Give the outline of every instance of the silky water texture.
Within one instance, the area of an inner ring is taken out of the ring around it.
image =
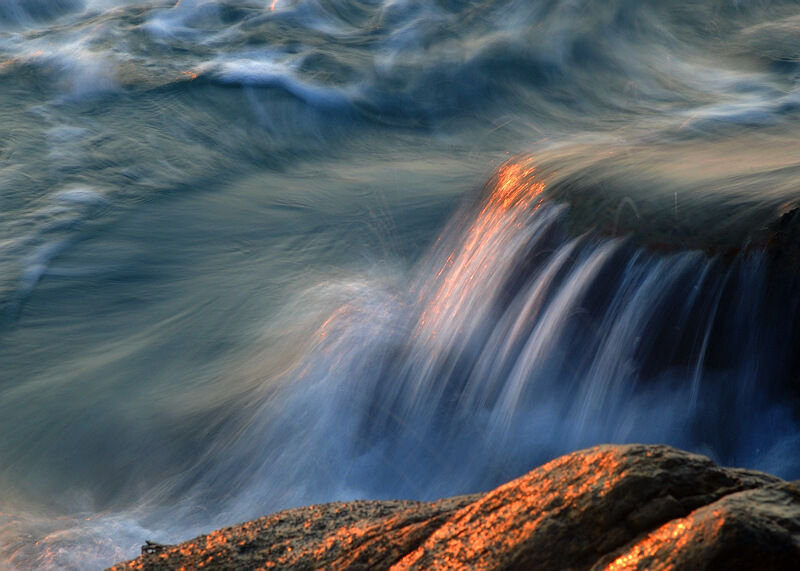
[[[57,0],[0,0],[0,569],[99,569],[135,555],[146,540],[170,543],[285,508],[335,500],[405,498],[425,500],[488,489],[563,453],[604,442],[668,443],[708,455],[720,462],[800,478],[800,281],[796,254],[752,237],[790,214],[800,200],[800,13],[797,2],[730,0],[265,0]]]

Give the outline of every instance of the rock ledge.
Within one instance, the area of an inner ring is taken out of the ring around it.
[[[427,570],[431,569],[584,570],[729,569],[800,570],[800,490],[797,485],[763,473],[719,467],[707,458],[665,446],[607,445],[573,453],[552,461],[488,493],[457,497],[431,503],[407,501],[362,501],[326,504],[289,510],[226,528],[175,546],[152,545],[137,559],[116,565],[112,570],[224,569],[229,570],[293,569]]]

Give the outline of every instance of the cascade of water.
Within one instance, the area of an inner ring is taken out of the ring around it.
[[[171,529],[162,519],[190,522],[174,532],[183,536],[206,529],[209,513],[216,524],[245,520],[281,508],[340,499],[404,497],[427,499],[492,487],[562,453],[601,442],[662,442],[709,454],[720,462],[762,469],[790,478],[800,474],[800,425],[797,419],[797,357],[800,322],[797,273],[767,249],[751,249],[733,256],[710,256],[696,250],[655,253],[639,240],[605,236],[594,231],[576,235],[570,227],[570,207],[546,197],[546,183],[534,169],[510,163],[501,168],[475,204],[466,204],[404,286],[393,280],[367,278],[329,285],[311,295],[330,311],[279,381],[261,384],[232,418],[209,432],[210,445],[204,457],[149,500],[169,510],[143,510],[147,515],[122,514],[121,541],[127,542],[130,529]],[[93,527],[75,523],[78,540],[94,541]],[[94,526],[118,525],[112,517],[92,522]]]
[[[769,251],[753,250],[728,259],[690,250],[662,255],[623,238],[609,238],[592,232],[575,237],[568,231],[569,208],[545,199],[544,184],[532,169],[511,163],[500,169],[478,204],[468,205],[444,232],[406,291],[387,291],[370,284],[350,284],[351,301],[333,313],[317,332],[315,344],[278,392],[265,400],[251,425],[225,450],[240,449],[245,469],[261,491],[290,490],[295,503],[329,497],[333,481],[342,497],[401,495],[428,497],[491,486],[560,453],[601,442],[665,442],[708,453],[722,462],[748,465],[787,475],[799,472],[800,430],[795,419],[792,353],[798,337],[797,276],[774,265]],[[258,442],[265,452],[256,466],[248,455]]]

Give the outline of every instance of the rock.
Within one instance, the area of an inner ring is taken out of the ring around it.
[[[608,445],[577,452],[557,459],[486,494],[457,497],[431,503],[404,501],[361,501],[320,505],[290,510],[231,527],[173,546],[162,546],[111,570],[224,569],[353,569],[376,570],[479,569],[538,570],[727,569],[800,570],[800,491],[796,485],[763,473],[718,467],[710,459],[664,446]]]
[[[627,236],[632,243],[660,252],[700,250],[710,255],[735,255],[740,252],[766,248],[771,251],[787,243],[787,238],[798,241],[797,226],[781,222],[782,217],[800,206],[797,190],[800,186],[800,144],[777,138],[754,154],[751,140],[742,138],[712,143],[688,140],[679,144],[609,142],[563,146],[512,159],[509,164],[519,165],[526,174],[516,183],[536,194],[569,205],[569,230],[575,236],[594,230],[605,236]],[[699,116],[687,121],[687,129],[700,120]],[[486,191],[494,192],[492,179]]]

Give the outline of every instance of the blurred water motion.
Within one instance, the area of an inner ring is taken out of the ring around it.
[[[290,506],[351,498],[433,498],[490,488],[564,452],[599,442],[665,442],[708,454],[718,461],[795,477],[799,475],[798,384],[800,365],[798,194],[800,175],[797,2],[502,0],[463,3],[395,0],[220,0],[0,2],[0,569],[88,569],[137,554],[145,539],[167,543]]]

